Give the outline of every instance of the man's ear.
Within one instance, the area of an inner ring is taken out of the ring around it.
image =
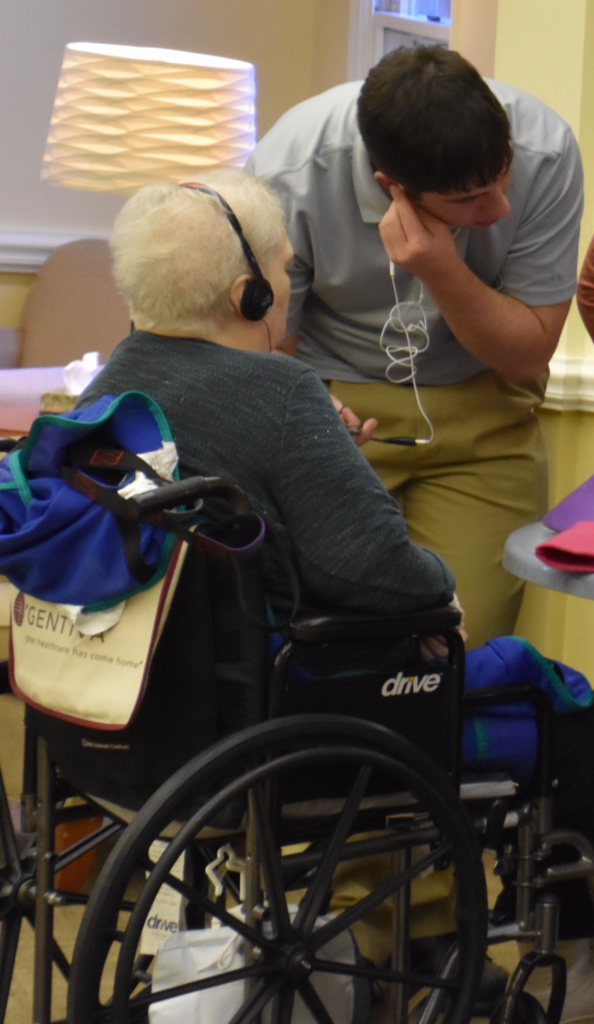
[[[236,278],[231,287],[229,294],[229,299],[236,313],[243,319],[245,319],[241,311],[241,302],[246,285],[253,278],[248,274],[243,274]]]
[[[386,194],[391,198],[392,196],[392,189],[396,188],[404,191],[398,182],[381,171],[375,171],[374,176]]]

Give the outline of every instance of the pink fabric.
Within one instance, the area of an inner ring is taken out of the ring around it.
[[[547,565],[553,568],[566,571],[585,572],[594,572],[594,521],[580,521],[571,527],[537,546],[535,552],[538,558]]]

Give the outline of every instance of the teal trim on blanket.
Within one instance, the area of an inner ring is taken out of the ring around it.
[[[546,677],[564,705],[570,710],[579,710],[591,705],[594,699],[594,693],[590,690],[583,704],[576,701],[555,670],[553,664],[547,659],[528,641],[521,637],[510,637],[523,645],[530,651],[532,656],[538,663],[543,673]]]
[[[33,499],[33,495],[21,463],[21,458],[23,453],[23,449],[19,449],[8,454],[9,466],[24,505],[28,506]]]
[[[70,419],[67,414],[42,414],[36,418],[24,446],[21,450],[23,468],[26,469],[38,437],[45,426],[55,426],[68,429],[82,436],[94,430],[108,420],[122,403],[131,397],[140,400],[154,416],[157,422],[163,441],[174,441],[167,419],[157,402],[143,392],[132,390],[122,393],[113,400],[99,419],[91,421],[85,420]],[[179,470],[177,465],[172,475],[175,480],[179,480]]]

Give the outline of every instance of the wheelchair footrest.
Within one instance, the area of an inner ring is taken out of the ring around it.
[[[556,953],[541,953],[534,951],[523,956],[508,982],[506,992],[495,1008],[491,1017],[491,1024],[511,1024],[520,1019],[529,1024],[559,1024],[566,995],[567,973],[565,960]],[[536,968],[551,968],[552,980],[548,1006],[545,1011],[536,998],[525,990],[525,985]]]

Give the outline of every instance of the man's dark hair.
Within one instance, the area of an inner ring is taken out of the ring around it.
[[[399,49],[388,54],[369,73],[362,88],[358,103],[359,128],[373,166],[395,180],[413,195],[429,192],[461,192],[490,184],[511,163],[510,124],[504,109],[473,66],[456,52],[437,47],[420,47],[413,50]]]

